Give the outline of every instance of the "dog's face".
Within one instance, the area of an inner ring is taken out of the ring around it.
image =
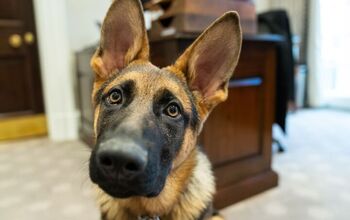
[[[90,177],[100,188],[113,197],[124,198],[135,196],[154,197],[160,194],[172,171],[182,164],[193,150],[203,123],[214,106],[226,99],[228,81],[232,74],[238,59],[241,45],[241,33],[237,13],[228,13],[219,19],[199,37],[173,65],[166,68],[159,69],[148,62],[149,50],[148,43],[141,6],[138,0],[115,0],[110,8],[102,27],[101,45],[90,62],[96,74],[93,95],[95,114],[94,123],[96,143],[90,158]]]
[[[91,156],[91,179],[109,194],[116,197],[145,196],[155,196],[159,194],[172,167],[173,161],[184,143],[186,131],[192,133],[197,130],[199,123],[197,110],[193,104],[193,97],[185,84],[167,70],[161,70],[151,65],[135,65],[127,67],[100,88],[95,97],[95,101],[99,107],[97,123],[97,145]]]

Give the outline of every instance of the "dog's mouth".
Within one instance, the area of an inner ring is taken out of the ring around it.
[[[127,198],[136,196],[149,197],[155,197],[160,194],[164,187],[165,181],[158,180],[156,179],[152,181],[151,180],[127,182],[114,180],[106,180],[102,181],[102,180],[91,175],[90,172],[91,179],[94,183],[98,185],[104,192],[113,197],[118,198]]]
[[[163,185],[159,185],[155,187],[152,186],[147,184],[141,185],[134,185],[124,186],[118,183],[107,183],[99,184],[97,183],[100,188],[106,193],[112,197],[117,198],[126,198],[138,196],[145,197],[154,197],[158,196],[161,192],[164,186],[164,183]]]

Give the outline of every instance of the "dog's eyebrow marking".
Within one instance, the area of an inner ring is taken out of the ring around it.
[[[93,101],[98,102],[104,92],[106,92],[106,88],[108,88],[110,84],[114,84],[112,83],[127,74],[131,72],[135,72],[147,74],[157,74],[161,73],[159,71],[160,69],[155,66],[151,64],[131,64],[131,65],[125,68],[119,72],[120,71],[117,71],[111,75],[114,75],[104,83],[102,85],[96,93],[95,100]]]
[[[135,82],[132,80],[124,80],[110,88],[109,89],[108,91],[105,91],[107,87],[109,84],[105,86],[103,86],[99,89],[97,93],[98,93],[95,97],[99,99],[95,101],[100,101],[108,92],[116,88],[116,87],[120,87],[127,96],[132,97],[132,96],[134,93]]]
[[[118,77],[118,76],[117,72],[116,74],[101,85],[101,86],[96,93],[94,99],[93,99],[95,103],[95,105],[100,102],[101,99],[103,95],[103,93],[106,87]]]
[[[99,102],[101,99],[106,88],[118,78],[130,72],[143,72],[156,74],[159,70],[158,68],[152,65],[148,65],[134,64],[135,65],[131,65],[125,68],[120,72],[117,70],[112,74],[113,76],[105,82],[102,85],[98,90],[95,95],[94,100],[95,104]]]
[[[187,112],[189,111],[184,108],[184,103],[182,103],[180,99],[177,97],[170,91],[166,88],[161,88],[154,96],[153,101],[153,105],[165,105],[171,102],[172,101],[177,101],[177,102],[180,106],[183,116],[185,120],[185,124],[187,125],[190,118],[190,113],[193,113],[191,112]],[[160,114],[160,112],[157,113]],[[192,109],[191,110],[192,112]]]
[[[167,89],[166,88],[162,88],[156,93],[153,99],[153,100],[159,104],[164,105],[169,103],[170,101],[175,100],[179,100],[174,94]],[[180,103],[181,105],[183,104],[181,103]]]

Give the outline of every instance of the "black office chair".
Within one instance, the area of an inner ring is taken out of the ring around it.
[[[292,36],[288,14],[285,10],[273,10],[258,15],[258,25],[260,33],[265,33],[276,34],[284,36],[285,40],[278,45],[277,50],[276,85],[276,96],[275,119],[275,123],[279,125],[285,135],[286,133],[286,118],[288,110],[288,101],[295,101],[294,84],[294,73],[295,61],[293,55],[293,49]],[[276,139],[273,140],[277,144],[279,152],[285,152],[285,147]]]

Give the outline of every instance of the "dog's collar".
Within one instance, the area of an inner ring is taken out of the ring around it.
[[[160,220],[160,217],[158,216],[152,216],[154,217],[146,216],[140,216],[139,215],[138,220]]]

